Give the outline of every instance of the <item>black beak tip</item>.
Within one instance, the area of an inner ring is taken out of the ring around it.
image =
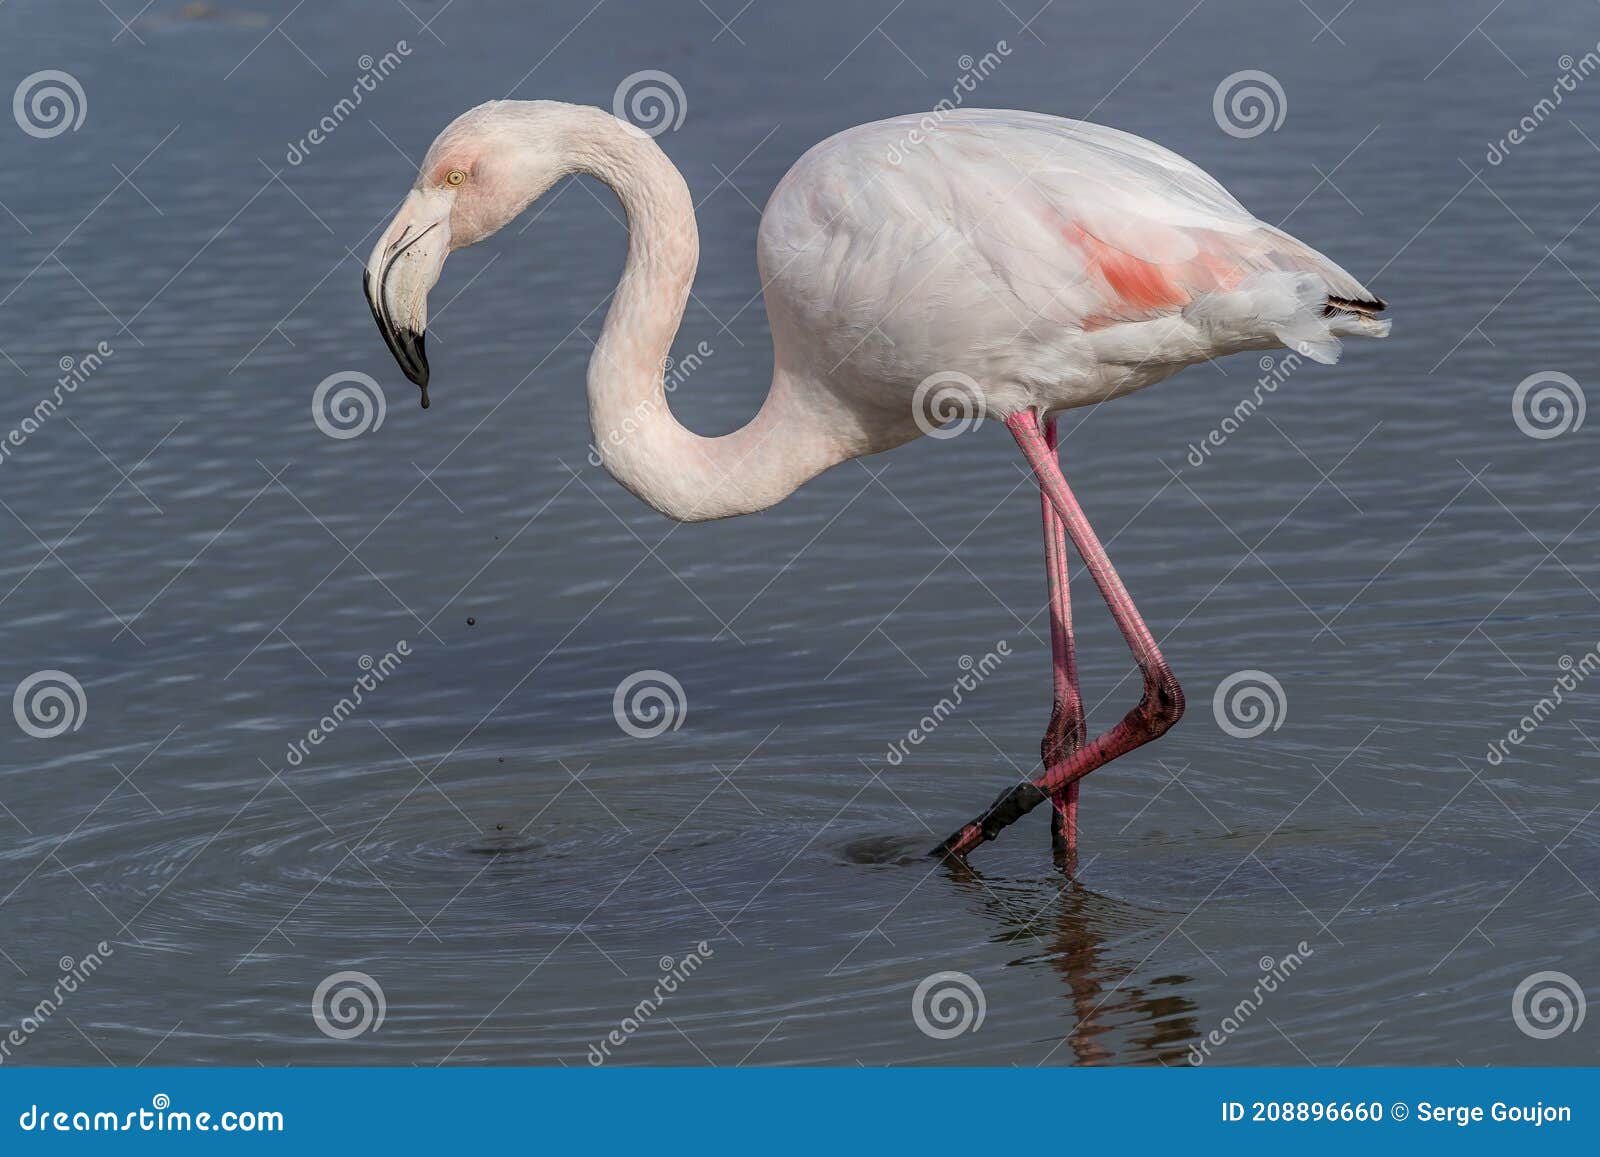
[[[425,334],[402,328],[396,332],[396,350],[398,361],[406,377],[421,390],[421,405],[425,410],[429,405],[428,387],[430,378],[430,372],[425,350]]]
[[[401,355],[400,361],[401,367],[407,378],[421,389],[426,390],[429,382],[430,372],[425,351],[425,335],[402,329],[397,333],[397,342]]]
[[[430,403],[428,388],[430,374],[425,348],[425,333],[411,330],[403,326],[392,326],[380,309],[378,299],[371,279],[363,273],[363,289],[373,316],[404,375],[421,390],[421,406],[426,410]]]

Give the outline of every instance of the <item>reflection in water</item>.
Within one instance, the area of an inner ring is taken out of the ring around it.
[[[1189,1042],[1198,1038],[1197,1006],[1182,990],[1194,978],[1183,974],[1166,974],[1129,982],[1148,954],[1149,948],[1135,949],[1165,922],[1163,913],[1140,907],[1087,888],[1068,877],[1064,887],[1055,881],[1024,882],[987,879],[969,865],[951,864],[949,876],[999,927],[991,942],[1042,948],[1011,963],[1026,966],[1046,964],[1064,977],[1074,1025],[1045,1059],[1058,1063],[1066,1058],[1066,1049],[1078,1064],[1129,1063],[1184,1063]],[[1118,1028],[1128,1035],[1114,1046],[1099,1039]]]

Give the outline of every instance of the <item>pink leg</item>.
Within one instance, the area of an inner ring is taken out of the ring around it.
[[[1002,793],[980,817],[962,827],[934,850],[935,855],[963,856],[990,839],[1047,798],[1060,793],[1099,766],[1160,736],[1180,718],[1184,705],[1182,691],[1060,471],[1056,457],[1040,429],[1037,415],[1029,409],[1006,421],[1038,480],[1042,491],[1059,516],[1107,604],[1145,679],[1141,701],[1113,728],[1068,754],[1062,761],[1047,765],[1040,775]]]
[[[1052,715],[1041,746],[1042,762],[1047,767],[1061,762],[1086,741],[1086,724],[1077,679],[1068,576],[1065,526],[1043,490],[1041,495],[1050,617],[1054,693]],[[1053,796],[1052,845],[1056,852],[1070,858],[1076,855],[1079,783],[1075,781]],[[1044,439],[1053,454],[1058,444],[1056,421],[1053,417],[1044,423]]]

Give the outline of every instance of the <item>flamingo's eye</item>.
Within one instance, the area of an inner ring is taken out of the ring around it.
[[[452,169],[447,174],[445,178],[447,184],[454,186],[460,186],[465,182],[466,178],[465,172],[459,169]]]

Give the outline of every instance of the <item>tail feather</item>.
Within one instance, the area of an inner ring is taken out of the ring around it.
[[[1390,332],[1391,322],[1377,317],[1387,304],[1331,259],[1278,228],[1262,224],[1258,227],[1264,253],[1256,272],[1244,278],[1229,292],[1210,295],[1214,303],[1202,310],[1218,333],[1248,334],[1258,339],[1268,336],[1306,357],[1329,364],[1338,360],[1342,347],[1340,338],[1350,336],[1382,338]]]
[[[1316,361],[1331,365],[1340,358],[1342,337],[1355,336],[1380,338],[1388,335],[1392,323],[1373,315],[1384,307],[1383,301],[1369,295],[1359,298],[1329,293],[1328,281],[1316,274],[1305,272],[1276,272],[1251,275],[1230,291],[1206,296],[1187,307],[1183,313],[1192,321],[1210,330],[1219,347],[1260,348],[1255,344],[1265,336]]]

